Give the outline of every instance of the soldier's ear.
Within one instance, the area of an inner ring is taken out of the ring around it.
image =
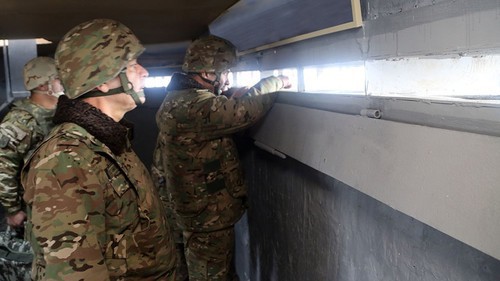
[[[119,77],[118,76],[111,79],[96,87],[96,89],[104,93],[106,93],[113,89],[118,88],[121,86],[121,82]]]
[[[100,85],[95,88],[104,93],[107,93],[110,89],[108,85],[109,84],[104,83]]]
[[[49,87],[47,83],[42,85],[41,85],[35,88],[36,90],[41,91],[48,91],[49,89]]]
[[[200,72],[199,74],[202,78],[207,79],[209,79],[209,74],[207,72],[203,71],[204,72]]]

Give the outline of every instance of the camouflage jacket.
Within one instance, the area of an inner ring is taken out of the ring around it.
[[[264,94],[278,91],[284,84],[279,78],[273,77],[265,78],[253,87],[242,98],[230,99],[221,95],[216,95],[208,90],[197,87],[196,82],[186,75],[176,74],[169,85],[168,92],[155,118],[159,129],[157,149],[161,150],[162,166],[166,173],[166,187],[172,200],[178,223],[186,231],[211,231],[225,228],[234,224],[241,216],[244,211],[244,203],[246,191],[236,148],[231,134],[245,129],[253,124],[271,108],[275,98],[275,94]]]
[[[128,129],[122,123],[117,123],[94,107],[82,101],[70,100],[63,96],[59,101],[54,121],[57,125],[34,153],[22,172],[22,183],[25,190],[24,199],[28,206],[28,219],[26,230],[35,255],[32,275],[35,280],[166,280],[175,272],[175,248],[166,220],[164,210],[146,168],[131,148],[127,138]]]
[[[22,204],[22,188],[20,188],[20,171],[25,161],[31,153],[43,139],[53,126],[52,119],[55,110],[46,109],[33,103],[28,99],[23,99],[13,103],[13,107],[7,114],[0,125],[0,202],[5,208],[7,213],[11,214],[23,209]]]

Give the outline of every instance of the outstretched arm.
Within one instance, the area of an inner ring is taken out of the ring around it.
[[[194,108],[193,116],[197,116],[197,124],[192,129],[196,131],[199,137],[204,139],[208,139],[234,133],[243,130],[252,125],[268,112],[272,106],[276,97],[275,92],[289,85],[288,79],[271,76],[262,80],[251,88],[240,98],[232,98],[228,99],[224,96],[216,96],[207,99],[200,103],[198,108]]]

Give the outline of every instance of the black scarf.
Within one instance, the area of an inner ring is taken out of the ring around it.
[[[167,87],[167,91],[181,90],[188,89],[196,88],[197,89],[204,89],[204,87],[195,80],[188,74],[182,73],[174,73],[168,86]]]
[[[123,119],[119,123],[114,121],[112,118],[103,113],[97,108],[79,99],[69,99],[65,96],[61,96],[58,100],[57,108],[53,120],[54,124],[59,124],[67,122],[74,123],[82,127],[99,140],[108,146],[114,154],[118,155],[124,152],[128,147],[129,142],[128,142],[127,138],[131,138],[133,130],[133,124]]]

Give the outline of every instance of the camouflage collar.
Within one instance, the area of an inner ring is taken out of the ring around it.
[[[114,154],[119,155],[130,147],[129,138],[131,138],[133,130],[133,125],[129,122],[125,120],[120,121],[120,123],[116,122],[111,118],[103,113],[98,109],[87,103],[78,99],[69,99],[65,96],[61,96],[58,101],[56,112],[54,116],[54,124],[61,124],[67,122],[74,123],[82,127],[92,135],[109,147]]]
[[[15,101],[12,105],[12,110],[22,110],[28,112],[36,121],[38,125],[38,129],[42,131],[44,135],[48,134],[48,133],[53,126],[52,120],[54,115],[55,111],[54,109],[47,109],[38,105],[34,103],[29,99],[23,99]]]

